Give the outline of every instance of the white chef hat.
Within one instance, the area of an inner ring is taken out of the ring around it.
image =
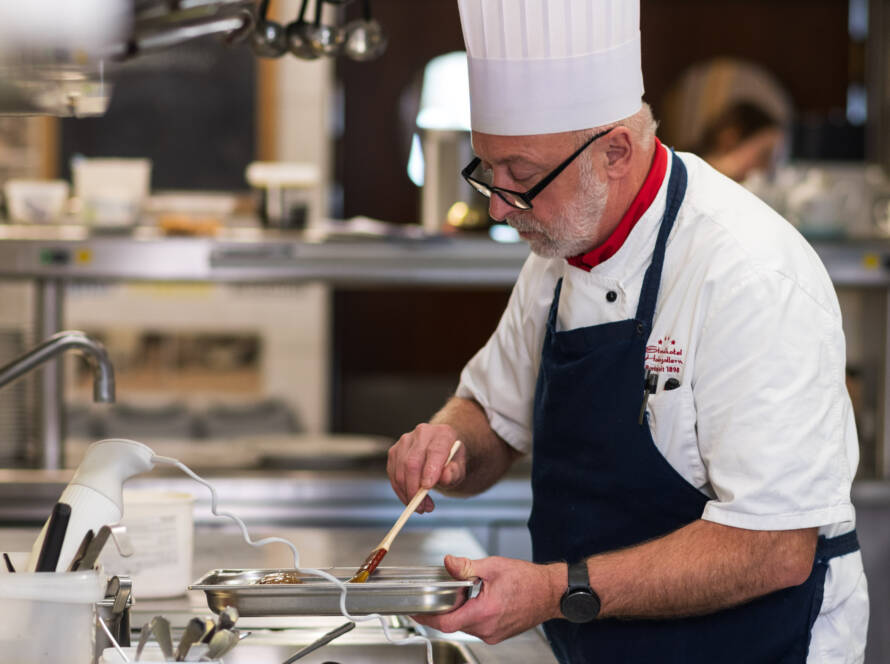
[[[468,59],[472,128],[477,131],[500,135],[528,135],[587,129],[611,123],[633,115],[640,109],[643,90],[640,53],[639,0],[458,0]]]

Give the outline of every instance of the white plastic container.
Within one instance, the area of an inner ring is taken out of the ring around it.
[[[187,587],[193,580],[194,521],[193,516],[194,497],[190,494],[170,491],[138,490],[123,490],[123,516],[120,523],[126,527],[134,549],[133,556],[122,558],[113,546],[106,546],[99,558],[108,575],[126,575],[132,578],[134,599],[172,597],[185,594]]]
[[[151,643],[146,645],[141,654],[139,661],[154,662],[161,662],[165,661],[162,653],[160,649],[156,644]],[[98,664],[123,664],[127,661],[123,658],[116,648],[108,648],[103,651],[102,656],[98,659]],[[134,662],[137,648],[133,646],[128,647],[123,647],[120,649],[126,656],[130,662]],[[215,660],[203,659],[199,660],[187,659],[184,661],[200,661],[206,664],[224,664],[222,659]]]
[[[10,221],[17,223],[29,224],[34,223],[58,223],[65,213],[69,194],[69,184],[63,180],[45,180],[9,179],[4,186]]]
[[[4,567],[0,573],[0,664],[43,664],[49,662],[64,662],[68,664],[89,664],[93,661],[96,624],[95,603],[104,598],[107,577],[99,570],[80,571],[76,572],[10,573]],[[9,555],[16,569],[25,569],[29,553],[14,553]]]
[[[82,158],[72,160],[74,192],[80,201],[80,212],[83,222],[97,229],[126,229],[136,224],[140,217],[144,203],[149,193],[152,162],[148,159],[110,158]]]

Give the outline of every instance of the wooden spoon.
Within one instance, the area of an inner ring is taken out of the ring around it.
[[[364,561],[353,577],[349,579],[349,583],[364,583],[377,567],[391,546],[393,541],[408,519],[428,493],[429,489],[421,488],[407,505],[392,528]],[[445,466],[451,461],[460,446],[461,442],[457,440],[453,445],[446,461]]]

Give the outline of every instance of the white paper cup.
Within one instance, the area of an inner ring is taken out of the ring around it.
[[[113,546],[106,546],[100,559],[107,574],[129,575],[133,582],[133,594],[136,599],[148,598],[174,597],[184,594],[192,580],[192,570],[194,539],[193,500],[192,494],[167,491],[139,490],[124,490],[123,495],[123,516],[120,523],[126,527],[134,549],[133,556],[122,558]]]

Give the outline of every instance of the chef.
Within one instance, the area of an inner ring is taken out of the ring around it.
[[[455,577],[484,579],[481,595],[448,614],[418,620],[446,632],[462,629],[492,644],[541,623],[560,662],[845,663],[863,661],[868,612],[867,592],[849,493],[859,458],[854,418],[845,386],[845,349],[838,303],[830,279],[814,251],[785,219],[691,153],[676,154],[657,140],[650,108],[642,102],[638,0],[528,0],[521,2],[458,0],[469,62],[474,158],[463,175],[490,203],[490,215],[515,227],[532,248],[493,336],[464,368],[456,395],[433,418],[402,437],[389,452],[388,471],[395,492],[406,503],[422,485],[460,494],[477,494],[495,483],[521,455],[532,454],[532,562],[496,557],[475,560],[447,557],[444,563]],[[444,459],[457,438],[464,443],[447,467]],[[435,507],[428,496],[418,511]]]

